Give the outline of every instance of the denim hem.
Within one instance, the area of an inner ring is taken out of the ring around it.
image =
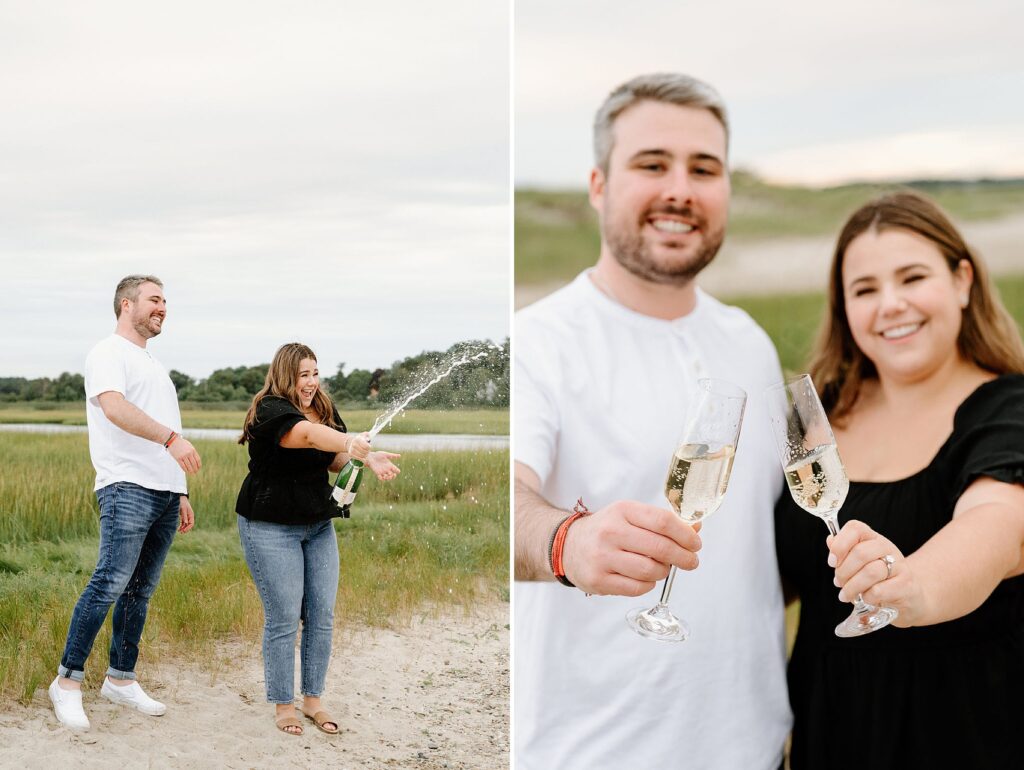
[[[106,673],[106,676],[114,679],[125,680],[136,680],[136,674],[132,671],[120,671],[109,666]]]
[[[84,682],[84,671],[78,670],[73,670],[69,669],[62,664],[58,666],[58,676],[69,679],[80,683]]]

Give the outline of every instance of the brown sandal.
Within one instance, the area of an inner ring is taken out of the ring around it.
[[[287,734],[298,737],[302,735],[304,731],[302,724],[299,719],[293,716],[288,716],[275,719],[275,724],[278,729]],[[299,728],[299,732],[290,732],[287,728],[295,727]]]
[[[320,710],[311,715],[302,710],[302,712],[306,717],[313,721],[318,729],[327,734],[336,734],[340,732],[340,724],[325,710]],[[334,729],[329,729],[324,726],[328,724],[334,725]]]

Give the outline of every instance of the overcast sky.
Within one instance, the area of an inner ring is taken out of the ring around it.
[[[732,166],[749,168],[773,180],[820,184],[856,179],[1024,175],[1024,5],[1017,0],[860,0],[854,4],[808,0],[692,2],[685,0],[651,0],[638,4],[609,0],[516,0],[515,60],[516,186],[584,187],[592,161],[590,134],[594,111],[612,88],[640,72],[683,71],[709,81],[722,93],[729,107],[732,125]]]
[[[149,348],[166,366],[203,378],[217,368],[268,362],[279,343],[300,339],[317,350],[321,371],[388,366],[392,361],[473,337],[501,341],[508,333],[509,263],[509,10],[500,3],[449,0],[381,3],[188,0],[166,3],[0,1],[0,354],[0,376],[54,376],[63,371],[81,372],[88,348],[114,328],[112,297],[117,280],[129,273],[154,273],[165,282],[169,314],[162,334]]]

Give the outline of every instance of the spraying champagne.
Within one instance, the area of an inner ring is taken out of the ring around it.
[[[377,417],[369,433],[369,440],[373,439],[377,434],[390,425],[392,420],[410,403],[436,384],[446,378],[457,368],[488,356],[492,350],[502,351],[497,345],[488,344],[486,349],[472,355],[464,353],[449,361],[443,370],[431,373],[428,380],[417,385],[386,412]],[[341,511],[339,515],[343,518],[350,518],[350,507],[354,503],[364,472],[364,461],[350,459],[338,474],[331,496]]]

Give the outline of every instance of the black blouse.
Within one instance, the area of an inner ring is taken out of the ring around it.
[[[979,608],[964,617],[940,624],[904,629],[891,626],[860,638],[839,639],[832,629],[850,613],[851,605],[839,602],[831,568],[827,566],[824,522],[798,508],[786,490],[776,506],[776,546],[782,578],[797,592],[801,601],[800,622],[788,674],[794,722],[791,768],[899,768],[928,767],[1019,768],[1024,762],[1024,576],[1003,580]],[[891,482],[852,482],[838,523],[857,518],[890,539],[905,554],[913,553],[950,521],[957,501],[970,483],[981,476],[1024,485],[1024,375],[1006,375],[981,385],[957,409],[952,433],[927,467],[909,477]]]
[[[292,449],[281,447],[279,442],[296,424],[306,419],[294,405],[284,398],[269,396],[262,399],[257,409],[248,444],[249,457],[248,474],[242,484],[236,503],[236,512],[250,519],[285,524],[310,524],[340,515],[340,510],[330,497],[331,487],[327,471],[336,453],[312,449]],[[343,433],[346,427],[335,407],[332,415]]]

